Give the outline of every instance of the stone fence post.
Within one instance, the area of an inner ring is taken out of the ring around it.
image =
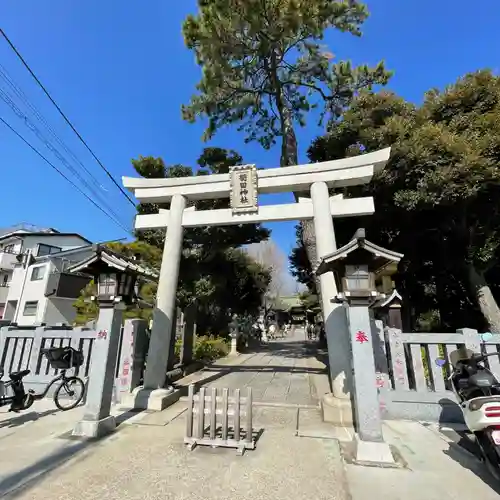
[[[119,353],[119,346],[121,333],[124,303],[101,304],[99,306],[99,313],[97,323],[97,331],[95,343],[92,352],[92,368],[90,373],[83,419],[77,422],[71,435],[83,438],[98,438],[114,430],[116,426],[115,418],[110,413],[113,395],[113,389],[116,378],[116,364]]]
[[[147,321],[140,319],[127,319],[124,323],[122,336],[121,349],[119,356],[119,366],[117,378],[117,398],[119,402],[122,402],[125,395],[130,393],[135,387],[139,386],[144,366],[146,353],[148,348]]]
[[[477,330],[468,328],[462,328],[455,331],[464,336],[464,342],[465,348],[470,350],[476,353],[481,353],[481,345],[480,347],[481,339]]]
[[[231,344],[231,348],[230,355],[234,355],[238,354],[237,345],[238,341],[239,327],[237,316],[238,315],[233,315],[233,318],[229,325],[230,331]]]
[[[193,362],[193,353],[194,339],[196,332],[196,317],[197,307],[196,303],[191,303],[186,309],[184,313],[184,324],[182,334],[182,345],[180,355],[180,365],[186,366]]]

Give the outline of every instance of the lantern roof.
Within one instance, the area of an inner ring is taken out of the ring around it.
[[[396,289],[394,289],[391,294],[390,296],[382,296],[372,307],[382,308],[387,307],[394,303],[399,303],[402,301],[402,297]]]
[[[395,271],[395,268],[389,270],[391,264],[398,264],[404,255],[384,248],[366,240],[366,233],[364,228],[360,228],[356,232],[353,238],[345,245],[334,252],[325,256],[320,259],[315,267],[315,275],[321,275],[330,271],[337,271],[345,265],[354,264],[354,265],[367,264],[372,272],[376,274],[385,274],[382,272],[386,269],[390,275]]]
[[[136,261],[119,253],[114,251],[103,245],[92,245],[92,255],[68,268],[67,272],[72,273],[78,272],[92,274],[104,272],[108,269],[114,270],[122,272],[126,272],[150,281],[157,281],[158,277],[158,273],[154,270],[140,264]]]

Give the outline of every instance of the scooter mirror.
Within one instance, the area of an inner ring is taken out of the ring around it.
[[[447,362],[446,359],[442,358],[438,358],[435,360],[435,364],[439,367],[443,367],[445,366]]]
[[[483,342],[486,342],[492,339],[493,335],[491,332],[486,332],[481,334],[481,338]]]

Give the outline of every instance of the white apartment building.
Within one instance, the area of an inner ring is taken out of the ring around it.
[[[54,325],[59,323],[72,324],[76,315],[73,304],[89,281],[87,277],[65,273],[68,266],[86,258],[92,252],[92,242],[75,233],[63,233],[51,228],[43,229],[32,226],[21,225],[0,232],[0,319],[21,325],[37,325],[41,324]]]

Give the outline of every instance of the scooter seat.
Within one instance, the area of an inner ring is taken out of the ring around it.
[[[30,370],[24,370],[17,372],[13,372],[9,374],[10,378],[14,381],[18,381],[30,373]]]
[[[469,377],[468,382],[471,387],[486,388],[492,387],[496,384],[498,384],[498,382],[495,378],[493,374],[490,373],[485,370],[481,370],[474,374]]]

